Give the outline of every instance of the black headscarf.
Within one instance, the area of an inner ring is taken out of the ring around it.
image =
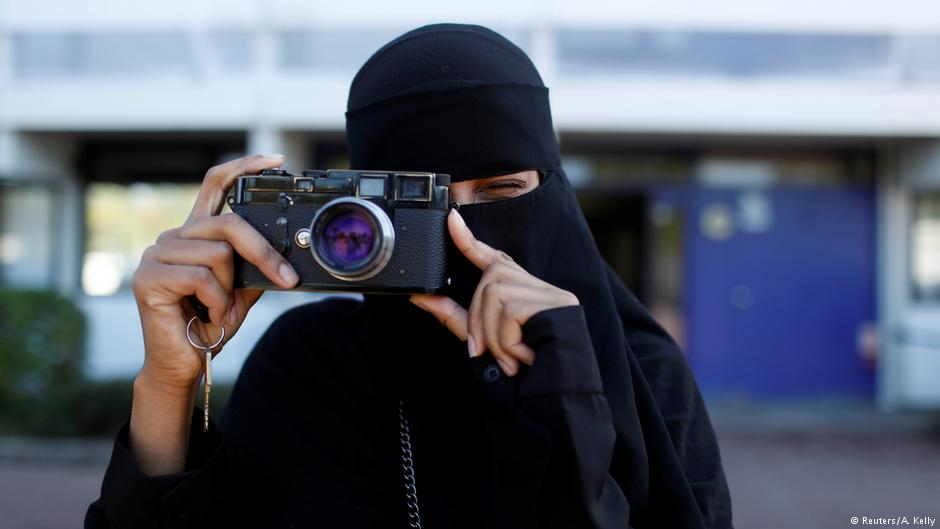
[[[576,295],[582,304],[617,437],[610,472],[630,506],[631,526],[690,527],[730,527],[730,506],[716,442],[702,402],[682,353],[609,269],[600,254],[560,163],[559,147],[553,130],[547,89],[527,55],[499,34],[475,25],[437,24],[410,31],[381,48],[364,64],[352,83],[346,115],[351,168],[433,171],[450,174],[455,182],[533,169],[540,171],[541,186],[526,194],[498,202],[461,205],[459,210],[476,238],[507,253],[530,274]],[[457,497],[485,480],[471,454],[478,454],[481,433],[473,430],[482,418],[468,387],[466,346],[430,316],[403,297],[366,295],[366,302],[373,321],[370,332],[375,370],[396,374],[388,389],[399,393],[414,408],[416,435],[425,439],[422,448],[436,455],[439,495]],[[452,253],[448,266],[454,282],[450,295],[466,308],[482,272],[463,257]]]
[[[556,169],[561,163],[552,125],[547,89],[529,58],[517,47],[495,32],[478,26],[438,24],[411,31],[382,47],[363,66],[353,80],[348,100],[346,129],[351,168],[383,167],[398,170],[410,169],[450,174],[453,182],[515,172],[524,169]]]

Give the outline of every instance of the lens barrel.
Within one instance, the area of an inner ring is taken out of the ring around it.
[[[379,273],[388,263],[391,258],[395,240],[393,224],[385,211],[374,203],[355,197],[339,197],[327,203],[319,209],[312,220],[310,230],[312,239],[310,249],[314,259],[332,276],[343,281],[359,281],[367,279]]]

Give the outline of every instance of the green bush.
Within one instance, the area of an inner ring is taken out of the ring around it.
[[[0,434],[24,436],[113,436],[130,414],[133,385],[133,379],[91,380],[86,377],[83,370],[85,359],[86,320],[82,312],[71,300],[47,291],[8,290],[0,289]],[[212,415],[217,418],[221,416],[231,390],[231,385],[215,384],[212,390]]]
[[[85,359],[86,320],[84,315],[72,301],[49,291],[0,290],[0,402],[9,405],[24,401],[34,401],[44,398],[59,387],[73,383],[83,378],[82,370]]]
[[[9,434],[21,436],[55,437],[112,437],[130,416],[133,387],[133,379],[113,379],[109,380],[85,380],[54,391],[45,399],[14,410],[6,415],[0,413],[0,434]],[[215,383],[212,388],[211,411],[213,418],[218,420],[224,411],[232,386]],[[194,405],[201,407],[201,392]]]
[[[16,406],[0,416],[0,433],[22,436],[58,437],[63,436],[112,436],[129,414],[132,391],[132,382],[128,380],[94,381],[82,379],[50,390],[41,399],[21,398]]]
[[[133,379],[91,380],[84,379],[51,392],[42,400],[28,402],[20,401],[21,405],[0,410],[0,435],[47,437],[112,437],[130,415],[133,383]],[[212,388],[211,411],[213,418],[217,420],[221,417],[233,385],[215,383]],[[201,392],[193,405],[201,408]]]

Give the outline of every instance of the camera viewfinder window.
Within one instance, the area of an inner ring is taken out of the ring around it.
[[[303,192],[314,192],[314,182],[310,179],[296,179],[296,190]]]
[[[381,198],[385,196],[385,178],[361,177],[359,184],[359,197],[374,197]]]
[[[425,177],[419,177],[399,176],[398,185],[397,199],[404,200],[427,200],[429,196],[429,180]]]

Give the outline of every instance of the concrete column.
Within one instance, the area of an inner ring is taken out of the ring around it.
[[[879,210],[879,299],[881,350],[879,377],[879,403],[886,409],[911,408],[940,408],[940,387],[936,382],[936,373],[940,371],[940,335],[935,330],[940,327],[940,315],[933,300],[916,300],[911,290],[913,210],[914,200],[919,192],[940,192],[940,140],[921,140],[896,143],[882,153],[881,180]]]
[[[879,149],[877,201],[877,268],[878,272],[877,285],[879,355],[877,377],[877,400],[880,407],[887,411],[897,408],[902,404],[901,347],[898,339],[907,300],[906,284],[908,271],[907,238],[909,211],[909,201],[899,179],[898,168],[898,150],[896,145],[888,144]]]
[[[534,21],[533,30],[530,42],[530,57],[538,70],[543,82],[550,89],[549,96],[551,102],[552,90],[555,86],[555,82],[558,78],[558,56],[556,32],[549,17],[544,13]],[[554,119],[556,139],[560,140],[560,131]]]
[[[547,17],[540,17],[536,21],[533,27],[533,33],[531,37],[531,59],[536,66],[545,84],[551,88],[557,76],[557,58],[558,56],[555,31],[550,21]]]
[[[309,133],[295,132],[289,132],[266,127],[259,127],[248,131],[247,154],[284,154],[286,158],[285,168],[296,171],[312,168],[312,137]]]
[[[9,29],[9,25],[5,19],[3,9],[0,9],[0,90],[11,84],[13,72],[12,63],[13,65],[13,56],[12,37]],[[3,105],[2,98],[0,98],[0,116],[3,116]],[[0,126],[3,126],[2,119],[0,117]]]
[[[79,281],[82,259],[84,228],[83,197],[80,180],[74,168],[75,139],[66,134],[29,133],[7,129],[0,132],[0,179],[21,184],[19,193],[36,203],[26,212],[7,211],[0,230],[9,238],[6,242],[15,246],[25,245],[23,252],[33,251],[40,252],[48,257],[36,261],[36,265],[50,267],[47,285],[36,284],[32,278],[28,286],[47,286],[67,295],[77,294],[80,288]],[[29,259],[21,255],[20,259]]]

